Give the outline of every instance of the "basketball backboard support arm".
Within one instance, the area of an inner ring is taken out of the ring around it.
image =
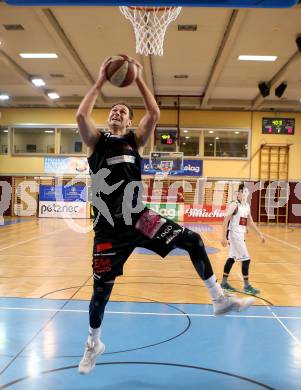
[[[122,0],[117,1],[111,0],[36,0],[4,0],[7,4],[23,6],[35,6],[33,5],[42,6],[131,6],[154,7],[176,7],[180,6],[187,7],[213,7],[236,8],[289,8],[295,6],[298,2],[298,0],[182,0],[178,1],[174,0],[130,0],[132,1]]]

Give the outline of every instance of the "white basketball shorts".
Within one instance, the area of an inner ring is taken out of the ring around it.
[[[240,233],[231,231],[229,231],[228,242],[229,240],[229,258],[233,258],[238,261],[242,261],[249,260],[250,258],[245,242],[244,238],[244,233]]]

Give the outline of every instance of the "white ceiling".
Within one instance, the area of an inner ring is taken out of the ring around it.
[[[0,102],[0,106],[24,107],[33,106],[76,107],[85,93],[97,78],[99,66],[106,57],[116,54],[123,53],[136,58],[143,64],[146,81],[164,106],[173,106],[177,99],[165,95],[181,95],[180,102],[182,107],[208,109],[301,110],[301,55],[295,42],[296,36],[301,34],[301,5],[291,9],[243,9],[237,10],[217,8],[183,8],[177,20],[168,27],[164,44],[164,55],[160,57],[143,57],[135,53],[135,38],[131,24],[120,12],[118,7],[12,7],[0,1],[0,91],[9,94],[12,98],[6,102]],[[118,88],[106,83],[97,102],[98,107],[107,106],[117,99],[126,97],[135,107],[142,104],[137,87]],[[44,89],[38,89],[30,83],[29,78],[34,75],[41,76],[46,82],[48,90],[55,90],[62,98],[54,102],[47,98]],[[274,62],[253,62],[237,61],[238,54],[277,55],[278,59]],[[60,56],[56,59],[23,59],[18,56],[19,52],[55,52]],[[271,88],[270,96],[262,99],[257,86],[260,81],[270,82]],[[282,81],[288,82],[288,86],[282,98],[275,97],[274,90]],[[178,31],[178,24],[197,24],[197,32]],[[7,31],[3,24],[20,24],[25,28],[21,31]],[[188,74],[188,79],[174,79],[175,74]],[[63,78],[54,78],[52,74],[62,74]],[[189,95],[196,95],[188,99]]]

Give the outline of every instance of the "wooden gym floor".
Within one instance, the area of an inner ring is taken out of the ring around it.
[[[9,297],[63,299],[90,300],[92,288],[91,267],[91,253],[93,232],[84,234],[73,231],[62,219],[15,219],[5,219],[5,225],[0,227],[0,297]],[[138,248],[127,261],[123,277],[118,277],[110,300],[123,301],[142,301],[152,299],[159,302],[180,303],[210,303],[209,298],[205,288],[195,272],[188,256],[180,250],[176,250],[163,260],[155,254]],[[251,264],[250,279],[252,285],[261,290],[257,304],[272,304],[276,306],[301,306],[301,226],[260,226],[268,241],[262,245],[252,231],[247,236],[247,243],[252,260]],[[220,280],[224,263],[227,257],[227,249],[220,246],[221,225],[194,224],[189,227],[199,232],[204,240],[217,277]],[[229,281],[238,289],[242,289],[242,281],[239,264],[234,264]],[[76,222],[83,228],[88,228],[89,221],[80,220]]]
[[[236,313],[217,318],[213,316],[207,293],[187,256],[179,250],[172,252],[165,260],[140,248],[133,253],[126,264],[124,276],[117,279],[111,299],[107,306],[102,329],[102,338],[107,347],[105,353],[98,357],[96,367],[89,376],[78,375],[77,367],[83,352],[87,335],[89,301],[92,289],[91,262],[92,232],[86,234],[76,233],[63,220],[47,219],[7,219],[0,230],[0,389],[43,389],[48,390],[107,389],[116,390],[183,389],[256,390],[262,388],[272,390],[300,390],[301,372],[301,294],[300,227],[262,226],[268,242],[262,246],[253,233],[248,234],[248,245],[253,261],[250,282],[262,291],[254,306],[244,313]],[[190,227],[202,234],[217,276],[221,277],[227,250],[220,246],[221,225],[194,224]],[[230,280],[238,288],[242,287],[239,264],[235,264]],[[82,228],[89,226],[87,221],[78,221]]]

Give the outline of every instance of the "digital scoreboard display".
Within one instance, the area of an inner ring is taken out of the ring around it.
[[[162,134],[161,135],[161,144],[166,144],[170,145],[174,144],[175,140],[174,135],[170,133],[164,133]]]
[[[262,133],[265,134],[280,134],[293,135],[295,131],[295,119],[293,118],[263,118],[262,121]]]

